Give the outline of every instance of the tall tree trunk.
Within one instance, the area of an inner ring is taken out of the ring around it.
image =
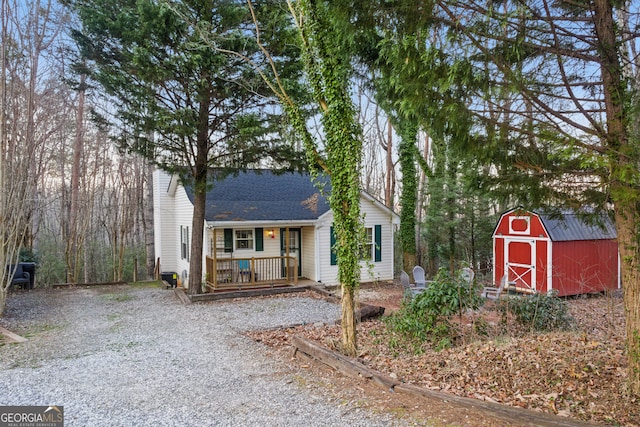
[[[629,176],[630,171],[637,173],[639,160],[636,146],[629,143],[629,138],[624,122],[624,102],[626,98],[622,67],[619,61],[613,12],[611,2],[604,0],[594,0],[594,16],[596,32],[601,45],[601,72],[603,81],[607,126],[607,144],[613,154],[610,159],[611,181],[611,194],[613,199],[620,255],[622,263],[622,277],[626,323],[626,350],[628,365],[628,374],[631,392],[640,396],[640,250],[638,243],[640,228],[640,216],[638,212],[640,205],[640,190]]]
[[[355,289],[352,287],[342,286],[341,313],[342,311],[341,320],[342,346],[342,353],[353,356],[357,354],[357,346],[354,344],[357,343],[356,328],[356,323],[357,319],[355,318],[356,306]]]
[[[417,198],[416,221],[417,224],[422,224],[423,220],[424,220],[427,191],[427,174],[424,165],[429,165],[429,158],[430,146],[431,144],[429,134],[426,132],[424,139],[424,145],[422,155],[424,160],[423,167],[420,168],[418,173],[417,190]],[[419,236],[417,236],[417,241],[420,242]]]
[[[393,150],[393,127],[390,119],[388,120],[387,127],[387,139],[385,155],[386,153],[386,171],[385,194],[385,203],[388,208],[393,209],[394,203],[395,174],[392,156]]]
[[[120,244],[118,250],[118,269],[117,274],[116,281],[120,281],[123,280],[124,270],[124,264],[126,244],[125,233],[122,225],[121,224],[120,240]],[[125,215],[124,214],[121,220],[126,221]]]
[[[7,139],[6,130],[6,91],[7,87],[6,80],[6,74],[7,66],[6,62],[7,28],[8,13],[6,0],[2,0],[0,7],[1,30],[2,38],[0,41],[0,79],[1,77],[0,86],[0,266],[7,265],[4,236],[6,234],[4,229],[5,219],[5,172],[6,168],[5,159],[5,150]],[[0,269],[0,317],[3,313],[6,305],[6,296],[8,291],[9,283],[6,268]]]
[[[189,263],[189,293],[193,295],[202,292],[203,265],[204,234],[204,230],[206,203],[206,195],[208,180],[209,125],[208,120],[208,115],[211,99],[210,88],[202,88],[199,115],[199,126],[197,138],[197,151],[193,169],[194,189],[194,210],[192,222],[191,250]]]
[[[85,95],[84,84],[86,76],[82,75],[80,79],[80,86],[78,96],[78,103],[76,121],[76,134],[74,144],[71,183],[71,196],[69,218],[69,231],[66,251],[67,279],[67,283],[75,283],[78,279],[78,269],[79,265],[78,246],[79,229],[78,220],[78,206],[81,166],[81,160],[83,147],[84,133],[84,111]]]
[[[417,265],[416,222],[417,176],[415,162],[415,146],[417,134],[417,125],[413,124],[410,119],[405,119],[404,122],[399,124],[398,129],[401,139],[399,146],[399,160],[402,177],[402,193],[400,196],[401,212],[400,233],[400,242],[403,254],[403,269],[410,270],[413,266]]]
[[[636,395],[640,395],[640,381],[638,377],[640,373],[640,260],[638,244],[638,225],[640,221],[637,204],[618,202],[616,206],[616,213],[615,217],[620,255],[622,262],[622,280],[624,292],[624,303],[626,323],[626,350],[628,365],[628,373],[631,391]]]
[[[474,270],[478,268],[477,256],[476,239],[476,206],[480,206],[480,203],[477,203],[477,198],[471,195],[471,199],[473,204],[467,211],[468,212],[469,228],[470,261],[470,267]]]
[[[90,251],[89,245],[82,245],[82,252],[83,274],[83,282],[86,283],[90,283],[91,279],[90,269],[89,254],[90,256],[89,249]]]
[[[213,88],[208,84],[202,84],[198,89],[198,120],[196,136],[196,150],[191,172],[194,183],[194,209],[192,221],[191,250],[189,264],[188,290],[191,295],[202,293],[203,265],[204,231],[206,204],[206,195],[208,180],[210,138],[210,110],[214,97]],[[202,4],[202,18],[204,22],[210,22],[213,18],[212,6],[214,2],[210,1]],[[206,68],[200,76],[201,82],[211,82],[211,76]]]
[[[145,207],[143,213],[143,221],[145,241],[146,257],[146,268],[147,278],[154,278],[155,266],[154,228],[153,223],[153,171],[154,167],[150,162],[146,169],[146,196]]]
[[[448,234],[448,247],[449,269],[451,275],[453,276],[456,268],[456,261],[458,256],[456,248],[457,234],[456,220],[457,210],[459,206],[459,200],[456,200],[457,190],[457,175],[458,177],[457,162],[453,159],[453,155],[449,152],[447,164],[448,169],[447,172],[446,195],[446,215],[448,224],[447,228]]]
[[[446,147],[444,142],[441,138],[431,141],[432,165],[431,167],[430,178],[427,182],[426,193],[429,194],[429,202],[426,208],[425,219],[425,223],[427,251],[427,269],[431,274],[435,274],[440,267],[446,254],[444,250],[445,244],[445,234],[442,228],[444,223],[447,221],[446,212],[448,212],[446,200]]]
[[[194,188],[194,208],[192,225],[191,248],[190,259],[189,285],[188,289],[190,294],[197,294],[202,292],[202,286],[203,268],[202,264],[203,252],[203,238],[205,217],[206,201],[206,173],[204,178],[200,178],[196,180]]]

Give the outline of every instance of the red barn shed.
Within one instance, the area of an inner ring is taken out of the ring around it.
[[[493,233],[494,272],[493,283],[500,283],[501,278],[506,274],[510,289],[525,292],[547,292],[553,289],[561,296],[598,292],[619,288],[619,258],[615,227],[608,217],[602,215],[600,225],[584,223],[575,213],[564,212],[561,218],[517,208],[503,213]]]

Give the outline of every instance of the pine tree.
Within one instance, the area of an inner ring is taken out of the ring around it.
[[[201,254],[203,249],[204,221],[206,193],[210,184],[209,169],[215,167],[230,171],[267,164],[275,168],[294,167],[300,160],[290,141],[278,137],[280,127],[286,127],[277,116],[276,100],[254,66],[239,58],[239,54],[250,59],[258,55],[259,49],[253,37],[245,29],[252,25],[252,17],[246,2],[237,0],[186,0],[178,2],[113,0],[108,2],[97,0],[67,0],[67,4],[76,12],[83,25],[72,33],[80,48],[83,62],[78,71],[85,73],[111,97],[116,107],[114,124],[119,128],[118,141],[122,149],[140,153],[167,171],[180,174],[185,184],[192,184],[194,189],[194,208],[190,254]],[[277,2],[266,0],[257,3],[269,29],[262,39],[274,53],[283,79],[299,77],[298,52],[289,41],[292,33],[287,9]],[[201,292],[202,256],[192,256],[190,260],[189,293]]]

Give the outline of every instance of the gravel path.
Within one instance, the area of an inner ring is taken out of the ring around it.
[[[261,298],[204,304],[182,305],[171,290],[149,287],[120,286],[85,289],[39,290],[11,295],[0,325],[30,339],[24,344],[0,344],[0,405],[64,405],[65,426],[386,426],[403,425],[389,415],[374,413],[324,393],[279,358],[269,358],[269,350],[244,336],[242,331],[301,323],[329,322],[339,316],[339,307],[324,301],[306,298]]]

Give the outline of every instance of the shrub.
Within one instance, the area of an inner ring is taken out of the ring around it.
[[[455,332],[450,321],[451,317],[457,314],[461,315],[468,309],[476,310],[482,302],[473,283],[469,283],[457,276],[452,278],[445,269],[440,269],[432,282],[429,283],[425,291],[410,299],[405,299],[400,310],[385,319],[387,328],[392,337],[391,345],[395,348],[401,345],[409,346],[413,351],[419,351],[422,345],[427,342],[436,349],[443,349],[451,346],[455,339]]]
[[[25,248],[21,248],[19,254],[19,261],[22,262],[32,262],[37,264],[39,261],[38,254],[36,253],[31,249]]]
[[[460,315],[469,309],[474,310],[481,306],[482,300],[478,295],[473,283],[469,283],[459,277],[451,277],[446,269],[440,269],[432,282],[430,282],[425,292],[418,295],[409,303],[414,304],[421,310],[431,316],[442,317],[449,317],[456,314]]]
[[[567,302],[557,296],[557,292],[553,292],[547,293],[539,293],[523,296],[510,296],[500,304],[500,310],[505,314],[509,313],[513,314],[517,322],[536,331],[546,331],[570,328],[573,324],[573,320],[568,311]]]

